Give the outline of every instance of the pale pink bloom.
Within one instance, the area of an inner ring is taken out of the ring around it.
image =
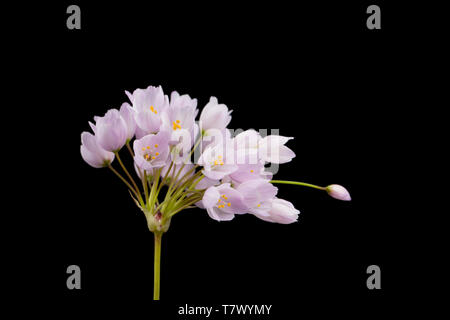
[[[232,173],[238,169],[237,165],[234,164],[233,159],[227,162],[227,147],[229,144],[225,143],[225,145],[219,144],[213,147],[208,147],[202,154],[198,160],[198,164],[203,165],[203,174],[207,177],[214,180],[218,180]]]
[[[248,212],[254,214],[265,216],[269,216],[269,211],[272,206],[272,201],[275,197],[279,189],[272,185],[268,180],[258,179],[254,179],[242,183],[235,189],[242,194],[244,198],[245,204],[249,207]]]
[[[96,122],[94,130],[97,141],[100,146],[104,149],[111,152],[116,152],[120,150],[125,144],[127,139],[127,126],[125,121],[122,117],[117,109],[111,109],[102,117],[96,117],[94,118]]]
[[[205,106],[202,111],[200,115],[199,121],[201,133],[203,135],[208,135],[210,129],[217,129],[220,131],[226,128],[231,120],[231,111],[228,110],[227,106],[223,104],[219,104],[216,97],[211,97],[209,102]]]
[[[293,137],[287,137],[276,135],[270,135],[262,138],[258,132],[252,129],[239,133],[233,140],[235,147],[239,154],[246,154],[246,156],[257,153],[257,158],[262,161],[274,163],[285,163],[291,161],[295,157],[295,153],[284,145]],[[245,162],[255,164],[255,160],[249,159],[253,161]]]
[[[295,153],[292,150],[285,146],[286,142],[294,138],[291,137],[287,137],[275,135],[270,135],[261,139],[258,144],[259,148],[259,155],[261,160],[268,162],[282,164],[290,161],[295,157]]]
[[[343,186],[335,184],[333,184],[326,187],[326,190],[331,197],[341,200],[346,201],[350,201],[351,199],[351,197],[349,193]]]
[[[273,175],[271,172],[265,171],[265,167],[261,162],[256,164],[237,164],[238,169],[230,174],[229,176],[235,184],[240,184],[247,181],[252,180],[258,179],[271,180]]]
[[[255,149],[255,150],[259,148],[259,142],[261,139],[261,137],[259,133],[253,129],[249,129],[240,133],[233,138],[236,150],[237,149]]]
[[[210,217],[218,221],[228,221],[233,219],[235,214],[241,214],[246,213],[248,208],[245,203],[242,195],[235,189],[231,188],[230,184],[226,183],[220,185],[217,187],[212,186],[207,189],[204,194],[202,201],[202,205],[207,211]]]
[[[195,122],[195,118],[198,112],[197,105],[197,99],[191,99],[189,95],[180,95],[175,91],[171,93],[169,106],[162,115],[162,129],[171,133],[171,143],[178,143],[181,137],[183,139],[189,138],[189,146],[193,146],[196,130],[198,133],[198,127]],[[179,133],[184,131],[186,133]]]
[[[197,191],[198,190],[201,190],[206,189],[212,186],[216,186],[220,184],[220,180],[216,180],[208,178],[209,177],[204,177],[204,178],[200,180],[196,186]]]
[[[149,171],[147,172],[152,172],[153,169],[163,167],[167,163],[169,156],[169,144],[170,134],[165,131],[161,131],[156,134],[151,134],[147,135],[140,139],[135,140],[133,146],[135,156],[134,157],[135,162],[139,169]]]
[[[119,111],[126,124],[127,128],[127,141],[129,141],[134,137],[136,128],[136,123],[134,117],[134,113],[135,113],[134,109],[129,105],[131,104],[124,102],[121,106],[120,110]]]
[[[161,116],[169,104],[169,99],[164,93],[161,86],[157,87],[150,86],[145,89],[136,89],[132,94],[126,91],[126,93],[130,100],[135,113],[134,114],[137,126],[146,134],[159,132],[161,124]]]
[[[271,207],[268,211],[268,215],[254,214],[254,215],[263,220],[270,222],[284,224],[288,224],[296,222],[298,218],[300,211],[296,209],[291,202],[282,199],[276,198],[271,201]]]
[[[105,150],[99,146],[96,140],[95,136],[88,132],[83,132],[81,135],[81,139],[82,143],[80,149],[83,160],[91,166],[95,168],[99,168],[104,167],[110,164],[114,159],[114,153]]]

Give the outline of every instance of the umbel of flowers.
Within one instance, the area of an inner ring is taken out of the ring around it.
[[[125,184],[136,204],[145,215],[149,230],[154,233],[155,242],[154,263],[154,299],[159,300],[160,284],[161,235],[168,230],[172,217],[183,210],[196,207],[204,209],[211,218],[218,221],[228,221],[241,214],[251,214],[260,219],[275,223],[289,224],[297,221],[299,212],[291,202],[277,197],[277,188],[273,184],[293,184],[323,190],[336,199],[348,201],[351,197],[344,187],[334,184],[324,187],[301,182],[275,180],[265,167],[267,163],[283,164],[292,160],[296,154],[285,145],[292,137],[270,135],[263,137],[255,130],[247,130],[233,137],[227,127],[231,120],[231,111],[214,97],[204,106],[198,118],[197,100],[173,91],[169,98],[160,87],[149,86],[145,89],[136,89],[133,93],[125,92],[130,102],[124,102],[119,109],[109,109],[103,117],[94,116],[94,122],[89,122],[92,132],[82,132],[80,149],[83,160],[95,168],[107,167]],[[118,152],[125,148],[134,161],[134,168],[130,169],[125,166]],[[117,159],[120,172],[111,165]]]

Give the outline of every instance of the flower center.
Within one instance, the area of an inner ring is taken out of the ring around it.
[[[229,199],[225,196],[227,195],[222,195],[221,197],[225,200],[219,199],[217,203],[217,205],[216,203],[217,208],[224,208],[226,204],[229,208],[231,206],[231,202],[229,202],[223,201]]]
[[[219,155],[216,160],[214,160],[211,164],[214,166],[220,165],[224,165],[224,163],[222,159],[222,156]]]
[[[160,153],[155,150],[156,151],[152,151],[151,147],[149,146],[147,146],[142,148],[142,151],[144,151],[144,153],[143,157],[148,161],[150,161],[156,159],[156,157],[158,157]],[[158,144],[155,144],[154,147],[157,148],[158,148]]]
[[[173,121],[173,129],[174,131],[178,129],[181,129],[180,122],[180,120],[175,120],[177,121]]]
[[[158,113],[156,109],[152,106],[154,105],[151,105],[150,108],[151,111],[156,114]]]

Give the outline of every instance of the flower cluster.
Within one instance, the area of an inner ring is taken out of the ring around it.
[[[202,110],[198,119],[197,100],[173,91],[170,96],[165,95],[162,88],[150,86],[145,89],[137,89],[132,93],[126,91],[129,101],[122,104],[119,110],[115,109],[108,110],[103,117],[94,117],[94,123],[89,123],[93,133],[83,132],[81,136],[81,155],[88,164],[95,168],[108,167],[128,186],[135,201],[145,214],[151,231],[166,231],[173,215],[187,208],[198,207],[205,209],[211,218],[220,221],[232,220],[237,214],[251,214],[265,221],[287,224],[297,221],[299,212],[289,201],[277,198],[277,188],[272,183],[291,183],[284,181],[272,180],[272,173],[267,170],[265,164],[270,163],[282,164],[292,160],[296,154],[285,145],[292,137],[270,135],[263,137],[255,130],[247,130],[233,136],[227,127],[231,120],[231,112],[226,105],[220,104],[216,98],[212,97]],[[142,183],[141,189],[120,158],[119,151],[126,146],[134,161],[134,170]],[[351,200],[348,193],[342,186],[334,185],[325,188],[307,184],[291,182],[294,184],[310,186],[327,191],[331,196],[343,200]],[[122,176],[111,164],[116,157],[126,176]]]

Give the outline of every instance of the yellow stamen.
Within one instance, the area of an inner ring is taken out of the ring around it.
[[[257,207],[260,207],[262,205],[258,204]]]
[[[143,146],[142,151],[145,151],[147,149],[144,147]]]
[[[153,161],[156,157],[154,156],[152,156]]]
[[[150,146],[147,146],[147,149],[150,149]]]
[[[176,120],[176,123],[179,124],[180,122],[180,120]]]
[[[157,148],[158,148],[158,144],[155,144],[154,147]]]
[[[157,156],[160,154],[157,152],[154,154]]]
[[[231,205],[231,203],[228,203],[227,206],[230,207]]]
[[[250,170],[251,173],[255,172],[253,171],[255,170]]]

